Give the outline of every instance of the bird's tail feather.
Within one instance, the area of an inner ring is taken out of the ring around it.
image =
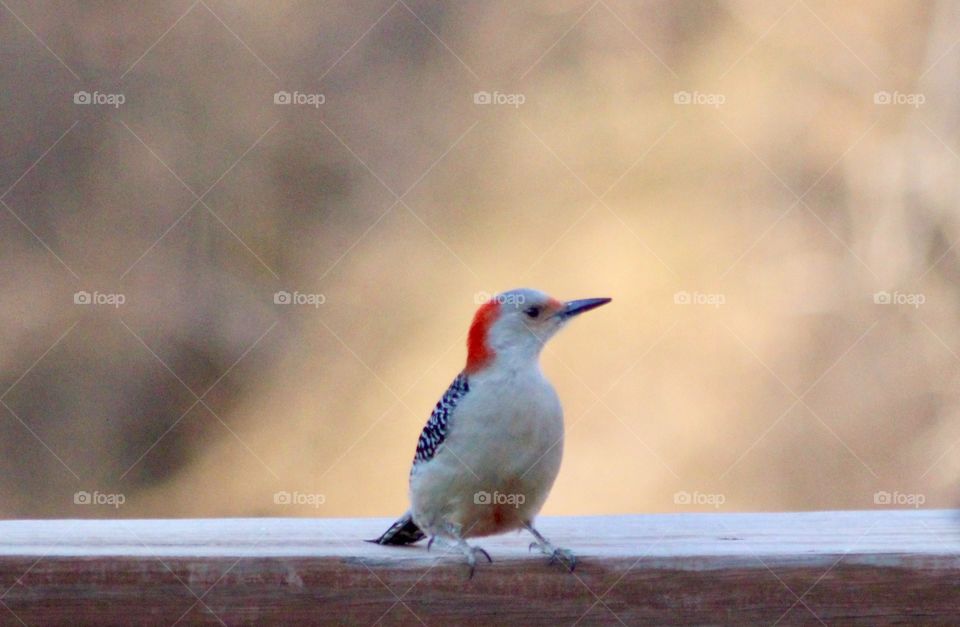
[[[401,545],[412,544],[426,537],[423,531],[416,525],[412,519],[411,515],[408,511],[377,539],[367,540],[369,542],[385,545]]]

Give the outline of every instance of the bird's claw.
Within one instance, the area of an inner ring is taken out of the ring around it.
[[[571,550],[560,548],[554,548],[548,561],[548,564],[559,563],[566,567],[571,572],[573,572],[576,566],[576,557]]]
[[[476,568],[476,556],[479,554],[485,557],[489,563],[492,563],[492,559],[486,550],[479,547],[468,547],[465,553],[467,564],[469,568],[469,572],[468,579],[472,579]]]
[[[567,568],[569,572],[573,572],[576,566],[576,557],[570,549],[559,548],[554,546],[548,542],[532,542],[529,547],[531,551],[536,548],[549,557],[548,564],[560,563]]]
[[[549,557],[548,564],[552,564],[555,562],[561,563],[572,573],[576,566],[576,558],[572,551],[563,548],[559,548],[554,545],[541,534],[540,534],[529,520],[522,525],[534,536],[535,540],[529,546],[531,551],[536,548]]]

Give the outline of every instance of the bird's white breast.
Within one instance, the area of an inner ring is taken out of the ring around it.
[[[446,439],[432,459],[415,467],[411,477],[411,498],[414,520],[427,531],[447,522],[459,525],[464,536],[480,536],[519,528],[523,522],[531,521],[541,508],[558,473],[563,450],[563,429],[562,410],[556,392],[536,366],[518,371],[500,370],[470,376],[470,391],[461,399],[453,413]]]

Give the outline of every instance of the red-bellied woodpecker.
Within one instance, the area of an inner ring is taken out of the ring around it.
[[[593,298],[561,302],[535,289],[517,289],[499,294],[477,310],[469,331],[467,365],[445,392],[420,435],[410,476],[410,510],[374,542],[387,545],[409,544],[429,536],[428,548],[437,537],[451,543],[465,555],[472,576],[478,553],[492,561],[484,549],[467,544],[466,539],[526,528],[536,539],[531,545],[573,570],[576,559],[571,551],[555,547],[534,528],[533,522],[544,503],[558,473],[562,455],[564,433],[562,410],[557,394],[540,369],[539,356],[543,346],[570,318],[610,302],[610,298]]]

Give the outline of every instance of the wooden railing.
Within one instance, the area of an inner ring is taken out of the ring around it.
[[[438,546],[384,547],[363,542],[387,528],[388,519],[17,520],[0,522],[0,620],[5,624],[240,624],[349,623],[457,624],[688,623],[880,623],[898,621],[910,624],[960,621],[960,512],[911,510],[759,514],[701,514],[544,518],[538,523],[545,536],[579,554],[579,564],[572,574],[529,550],[524,533],[475,540],[493,556],[493,564],[480,563],[471,580],[460,556]]]

